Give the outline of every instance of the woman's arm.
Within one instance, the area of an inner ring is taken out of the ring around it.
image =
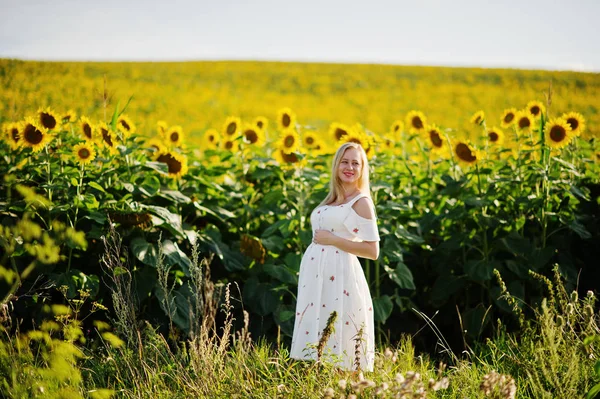
[[[326,230],[315,230],[314,243],[325,245],[332,245],[342,250],[353,254],[360,257],[376,260],[379,255],[379,241],[368,241],[356,242],[337,236]],[[375,216],[373,211],[367,199],[364,198],[357,201],[353,206],[354,209],[358,215],[366,219],[373,219]]]

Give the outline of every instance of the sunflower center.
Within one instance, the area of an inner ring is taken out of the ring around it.
[[[284,145],[286,148],[290,148],[294,145],[295,141],[294,137],[290,135],[287,135],[284,141]]]
[[[400,126],[399,125],[395,125],[394,128],[394,132],[397,132],[399,130]]]
[[[43,139],[43,133],[33,126],[33,125],[29,124],[24,128],[23,135],[25,141],[30,144],[35,145],[40,143]]]
[[[476,124],[480,124],[482,120],[482,117],[479,115],[477,115],[474,122]]]
[[[289,127],[289,126],[291,122],[291,117],[287,114],[283,114],[282,119],[282,124],[285,128]]]
[[[178,132],[172,132],[170,136],[170,140],[173,142],[177,142],[179,140],[179,136]]]
[[[130,130],[130,125],[124,120],[120,120],[120,124],[128,131]]]
[[[531,123],[531,122],[528,117],[524,117],[520,119],[518,123],[519,128],[524,129],[530,127]]]
[[[535,105],[530,108],[530,113],[535,116],[537,116],[540,112],[541,111],[539,106]]]
[[[257,121],[257,123],[256,124],[258,128],[262,129],[264,125],[263,121]]]
[[[412,126],[417,129],[422,129],[423,127],[423,123],[420,117],[416,116],[414,118],[413,116],[411,123],[412,121]]]
[[[88,148],[81,148],[80,150],[79,148],[78,154],[79,158],[83,160],[87,159],[90,157],[91,153]]]
[[[83,125],[83,130],[84,134],[87,138],[92,139],[92,130],[90,125],[86,123],[86,124]]]
[[[282,150],[281,152],[282,158],[288,163],[294,163],[298,162],[298,157],[293,153],[289,154],[285,154]]]
[[[309,136],[309,137],[306,138],[306,144],[310,146],[311,145],[314,143],[314,138]]]
[[[233,147],[233,143],[232,141],[228,141],[225,143],[225,147],[227,150],[231,150]]]
[[[11,135],[14,142],[18,142],[19,140],[19,132],[17,128],[12,128],[11,131]]]
[[[40,114],[40,121],[45,128],[51,129],[55,128],[57,123],[56,119],[51,115],[47,113],[43,112],[41,113]]]
[[[566,131],[563,126],[556,125],[551,128],[550,132],[550,136],[551,140],[558,143],[558,142],[562,142],[566,137]]]
[[[256,132],[254,130],[250,129],[248,130],[246,130],[244,134],[246,138],[247,141],[251,144],[253,144],[257,142],[258,140],[258,136]]]
[[[208,139],[210,143],[214,143],[215,141],[215,135],[211,134],[208,137]]]
[[[338,141],[344,136],[348,134],[346,130],[340,128],[336,128],[335,132],[335,136]]]
[[[499,138],[499,135],[495,132],[492,131],[488,133],[489,140],[492,142],[497,142]]]
[[[442,147],[443,142],[438,132],[434,130],[433,130],[429,132],[430,139],[433,145],[438,148]]]
[[[569,118],[568,117],[567,122],[571,127],[572,130],[576,130],[579,126],[579,121],[575,118]]]
[[[160,162],[166,163],[168,167],[168,173],[171,174],[176,174],[180,172],[182,168],[182,164],[175,158],[169,153],[165,154],[163,154],[159,156],[157,160]]]
[[[232,135],[236,132],[237,128],[237,126],[235,122],[230,122],[232,123],[229,123],[226,130],[227,132],[227,134]]]
[[[112,138],[110,134],[107,129],[102,129],[102,135],[104,142],[106,142],[112,149],[113,145]]]
[[[504,122],[507,123],[511,123],[513,120],[515,116],[513,113],[507,113],[504,118]]]
[[[476,157],[475,156],[467,144],[463,143],[459,143],[456,147],[456,153],[459,158],[464,161],[471,163],[476,161]]]

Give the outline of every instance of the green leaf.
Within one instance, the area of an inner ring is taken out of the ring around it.
[[[186,276],[190,276],[189,269],[191,265],[191,261],[185,253],[179,249],[178,245],[170,240],[166,240],[161,243],[164,257],[164,261],[167,266],[179,266]]]
[[[393,303],[390,297],[386,295],[373,299],[374,315],[374,320],[383,323],[388,319],[392,312],[393,308]]]
[[[140,208],[147,209],[150,213],[158,218],[158,220],[153,219],[153,224],[159,226],[164,227],[170,231],[175,235],[180,238],[185,239],[186,237],[182,227],[180,215],[171,212],[165,208],[158,206],[140,204]]]
[[[174,203],[183,204],[187,204],[192,202],[191,198],[183,194],[179,191],[167,190],[162,190],[159,194],[160,197],[167,199],[173,202]]]
[[[73,176],[70,180],[72,186],[76,187],[79,186],[79,181],[74,177]]]
[[[157,246],[147,242],[144,238],[140,237],[136,237],[131,241],[129,246],[131,251],[136,258],[145,264],[156,268],[158,257],[158,250]]]
[[[116,126],[119,114],[119,111],[118,111],[120,103],[120,100],[118,100],[114,111],[111,120],[110,125],[113,131],[115,131],[117,130]]]
[[[466,262],[464,266],[465,273],[474,281],[489,281],[492,277],[494,268],[499,269],[500,263],[496,261],[475,260],[471,260]]]
[[[96,198],[93,194],[88,192],[84,196],[84,198],[83,203],[88,210],[91,210],[98,209],[100,204],[99,203]]]
[[[264,266],[264,270],[267,274],[281,282],[291,285],[297,285],[297,279],[294,273],[285,266],[281,265],[265,264]]]
[[[384,269],[388,274],[389,278],[397,284],[400,288],[414,290],[416,289],[412,273],[406,264],[399,262],[397,265],[395,270],[388,266],[384,264]]]
[[[597,378],[600,378],[600,361],[597,361],[594,365],[594,369]]]
[[[146,176],[141,184],[142,185],[138,185],[138,189],[146,196],[151,197],[155,195],[159,192],[160,188],[160,181],[157,176],[153,175],[146,175]]]
[[[149,161],[144,164],[144,166],[148,168],[156,171],[162,174],[167,175],[168,173],[168,166],[166,163],[153,161]]]
[[[595,385],[587,392],[586,399],[593,399],[597,397],[597,396],[600,392],[600,383],[599,383]]]
[[[91,181],[87,183],[89,186],[95,189],[104,193],[106,193],[106,191],[97,183],[93,181]]]

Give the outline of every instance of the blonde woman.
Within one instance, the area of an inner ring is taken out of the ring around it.
[[[323,360],[328,359],[342,369],[354,370],[357,357],[362,370],[372,371],[374,359],[374,329],[373,306],[367,282],[358,257],[377,259],[379,255],[379,237],[374,206],[370,194],[368,161],[364,150],[359,144],[348,142],[340,146],[333,159],[329,194],[311,214],[313,241],[304,254],[300,266],[295,322],[290,357],[297,359],[317,359],[316,347],[332,311],[337,311],[337,320],[323,352]],[[358,338],[359,354],[355,353]]]

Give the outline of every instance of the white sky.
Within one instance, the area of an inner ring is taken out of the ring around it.
[[[307,0],[291,2],[284,0],[168,0],[164,1],[120,0],[0,0],[0,58],[55,60],[265,60],[343,62],[557,69],[600,71],[600,0],[509,0],[505,1],[443,0]]]

